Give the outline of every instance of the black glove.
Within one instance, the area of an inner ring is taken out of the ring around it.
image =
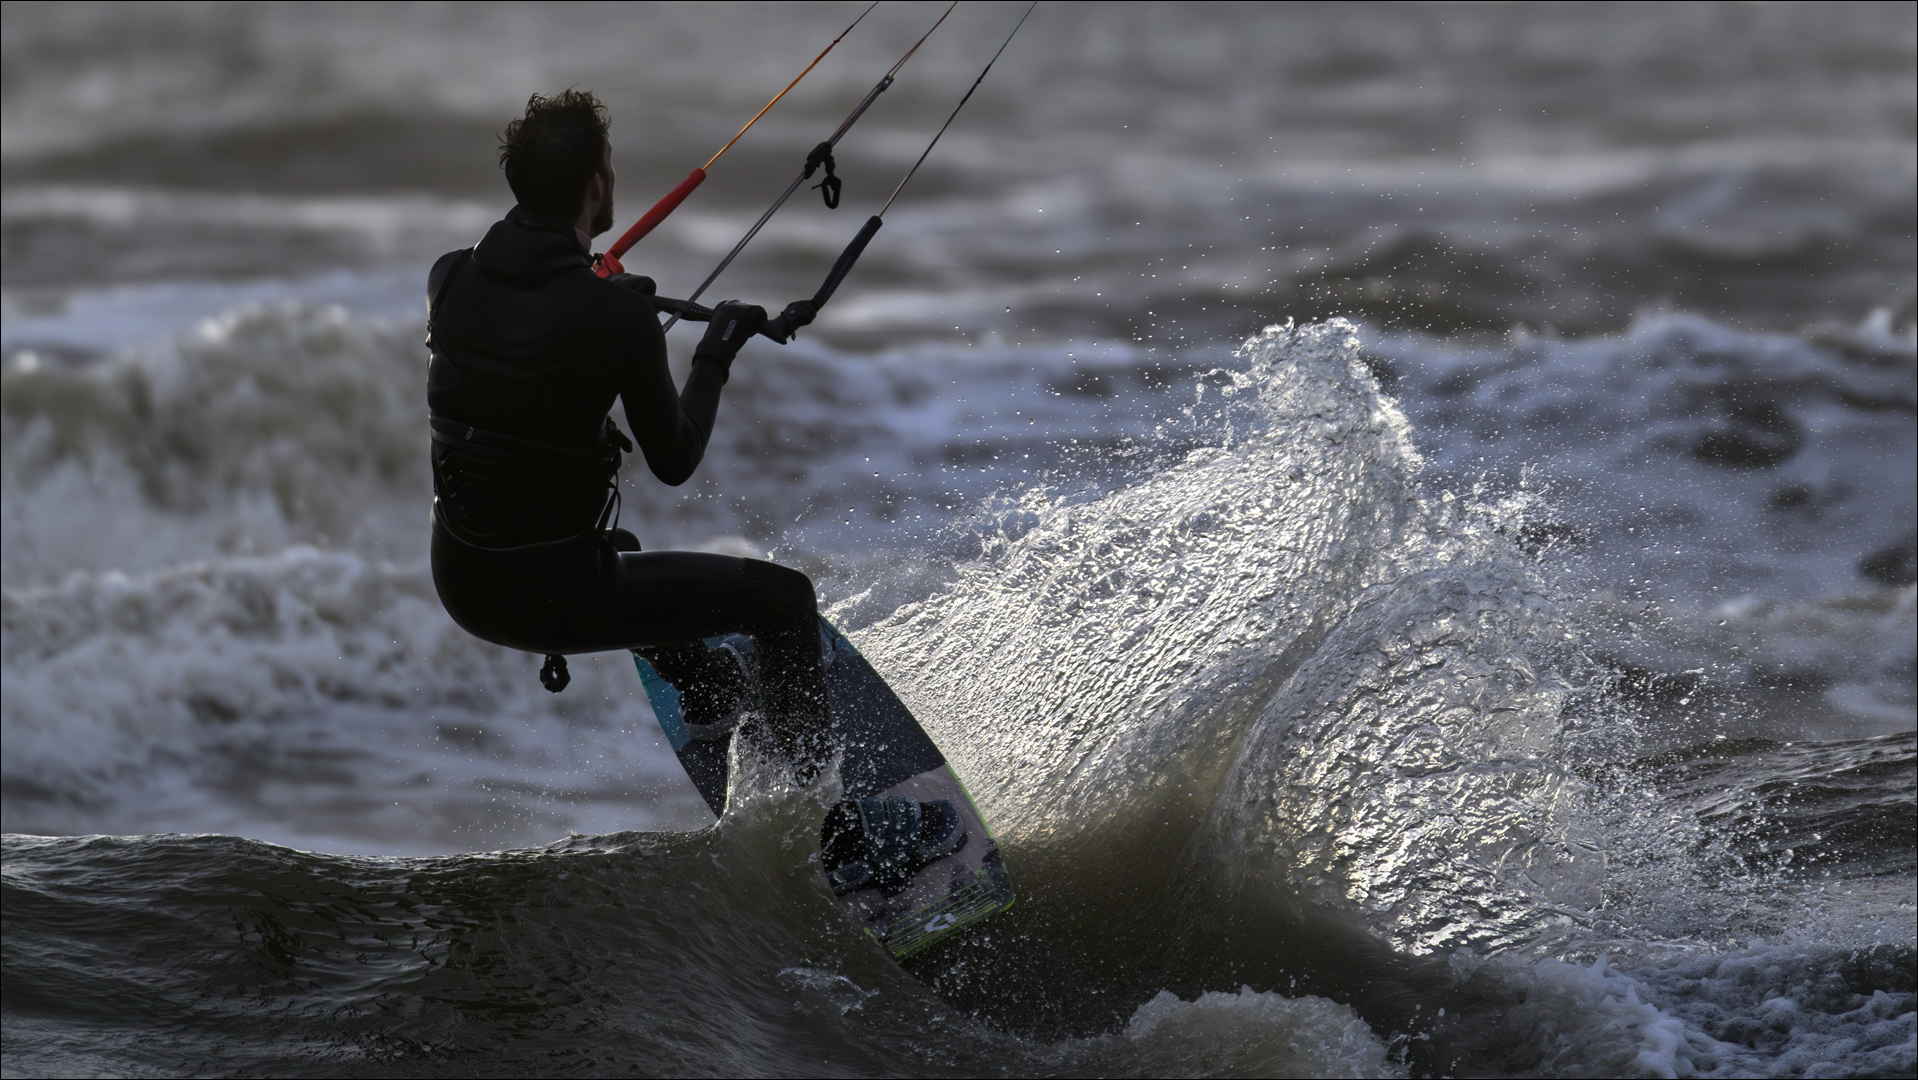
[[[656,294],[656,283],[649,277],[621,272],[609,275],[606,279],[642,295],[652,296]]]
[[[768,321],[760,331],[766,336],[779,343],[784,344],[795,335],[797,329],[810,324],[816,317],[818,311],[810,300],[802,300],[791,303],[776,317]]]
[[[705,357],[729,364],[743,345],[765,325],[768,316],[762,307],[728,299],[715,307],[707,331],[694,352],[695,358]]]

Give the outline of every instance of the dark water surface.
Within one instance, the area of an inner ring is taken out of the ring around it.
[[[434,256],[472,241],[508,207],[494,136],[533,90],[592,86],[611,104],[622,224],[707,156],[858,11],[842,5],[6,5],[0,9],[0,629],[4,915],[0,1068],[7,1075],[1911,1075],[1916,1069],[1918,491],[1918,15],[1902,4],[1042,5],[904,195],[827,314],[793,346],[754,343],[741,355],[700,477],[670,493],[629,469],[623,520],[651,546],[766,554],[810,573],[831,613],[937,737],[992,821],[1022,894],[1018,908],[902,972],[837,915],[810,860],[822,792],[795,793],[749,761],[718,827],[676,767],[624,656],[576,659],[566,694],[539,690],[536,659],[473,642],[445,619],[425,571],[422,276]],[[802,191],[714,290],[774,306],[812,291],[833,256],[896,183],[1024,5],[962,4],[841,146],[842,211]],[[943,7],[883,3],[626,262],[682,296],[738,237],[812,146]]]

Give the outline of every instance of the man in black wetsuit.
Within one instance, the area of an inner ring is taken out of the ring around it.
[[[767,322],[764,309],[732,300],[717,306],[682,391],[673,387],[650,279],[630,275],[596,276],[589,252],[590,238],[611,229],[613,181],[606,109],[590,93],[570,90],[549,98],[536,95],[506,131],[499,160],[518,203],[475,247],[449,253],[436,262],[428,279],[430,364],[428,374],[434,489],[431,550],[434,581],[446,610],[463,629],[489,642],[550,656],[542,676],[555,692],[564,683],[564,654],[674,645],[731,632],[748,633],[758,647],[763,708],[776,747],[803,764],[816,764],[826,751],[825,700],[815,593],[804,574],[768,562],[707,553],[642,551],[632,533],[610,529],[621,451],[633,448],[608,415],[618,397],[630,431],[653,474],[671,486],[687,481],[703,456],[731,365],[741,346]]]

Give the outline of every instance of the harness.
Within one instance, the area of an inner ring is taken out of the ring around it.
[[[632,451],[635,446],[608,415],[593,446],[553,446],[489,430],[449,417],[435,416],[428,419],[432,443],[449,449],[448,460],[456,456],[485,464],[526,471],[530,475],[569,475],[575,477],[602,478],[608,491],[596,519],[585,525],[575,538],[493,548],[461,534],[449,518],[443,500],[457,500],[457,476],[443,476],[440,456],[434,454],[433,467],[436,495],[433,507],[434,525],[461,546],[494,552],[560,547],[593,538],[603,538],[616,526],[621,503],[618,478],[623,453]],[[430,346],[436,317],[450,282],[471,258],[473,248],[461,250],[429,303],[428,340]],[[547,655],[539,676],[544,687],[557,694],[570,680],[565,658],[558,654]]]
[[[623,453],[633,451],[634,445],[608,416],[595,445],[582,447],[555,447],[494,432],[446,417],[434,417],[429,420],[433,442],[455,449],[461,455],[500,465],[524,467],[543,472],[561,471],[577,475],[603,472],[608,492],[596,521],[581,530],[580,537],[603,533],[616,525],[621,502],[617,480]]]

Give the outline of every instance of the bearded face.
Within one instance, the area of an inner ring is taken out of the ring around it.
[[[614,224],[614,206],[612,194],[612,176],[610,170],[602,176],[605,187],[606,195],[590,224],[589,235],[597,236],[611,230]]]

